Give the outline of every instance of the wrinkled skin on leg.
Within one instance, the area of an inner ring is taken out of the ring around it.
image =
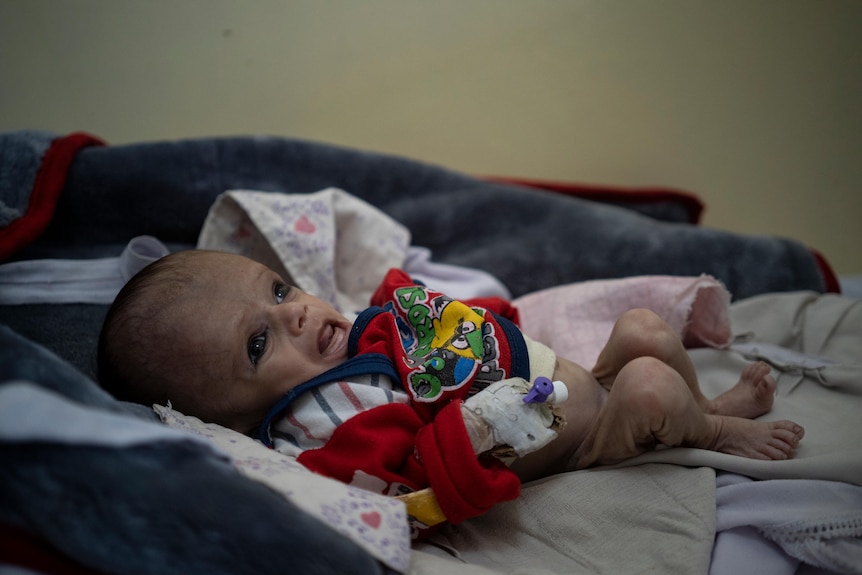
[[[543,449],[515,462],[512,467],[524,481],[573,468],[580,469],[594,465],[615,463],[653,449],[657,444],[694,447],[758,459],[785,459],[791,457],[804,434],[802,427],[790,421],[761,422],[750,420],[768,412],[772,406],[775,383],[766,364],[756,363],[747,367],[734,387],[713,400],[706,399],[699,387],[695,369],[679,337],[660,317],[648,310],[636,309],[625,313],[619,318],[605,347],[591,372],[559,357],[554,377],[565,382],[569,390],[569,400],[562,405],[567,423],[559,438]]]

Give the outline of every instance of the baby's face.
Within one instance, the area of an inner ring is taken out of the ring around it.
[[[274,271],[247,258],[229,254],[214,253],[207,256],[199,275],[203,280],[184,294],[178,312],[173,317],[180,327],[183,341],[180,347],[190,362],[197,362],[205,381],[199,387],[199,393],[208,396],[203,400],[224,418],[216,422],[242,432],[249,432],[257,426],[274,403],[289,390],[347,360],[347,345],[351,324],[345,317],[330,305],[285,283]]]

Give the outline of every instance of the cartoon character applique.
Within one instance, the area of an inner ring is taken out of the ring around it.
[[[416,338],[401,336],[406,353],[405,361],[412,370],[408,377],[410,391],[414,399],[421,402],[434,402],[445,390],[453,390],[471,382],[482,363],[484,354],[483,329],[485,322],[483,315],[469,306],[444,296],[437,296],[430,300],[422,285],[396,290],[396,300],[405,313],[403,318],[415,334]]]

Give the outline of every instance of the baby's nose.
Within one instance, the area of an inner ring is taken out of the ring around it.
[[[305,304],[297,302],[285,302],[275,307],[279,316],[280,321],[284,324],[290,333],[294,335],[301,333],[307,322],[308,310]]]

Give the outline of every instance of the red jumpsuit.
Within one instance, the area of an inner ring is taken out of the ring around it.
[[[495,504],[519,496],[520,483],[516,475],[495,458],[475,455],[460,412],[461,401],[498,380],[513,377],[530,378],[530,367],[526,344],[516,324],[517,310],[501,298],[486,298],[461,302],[413,282],[403,271],[391,269],[372,298],[371,307],[360,314],[351,330],[347,362],[293,389],[274,406],[261,427],[260,439],[272,446],[269,428],[295,397],[317,386],[371,373],[382,373],[400,382],[410,397],[409,403],[385,403],[357,413],[338,426],[324,447],[302,451],[297,460],[311,470],[350,484],[357,470],[386,482],[385,494],[402,489],[417,490],[431,486],[448,521],[455,523],[483,513]]]

